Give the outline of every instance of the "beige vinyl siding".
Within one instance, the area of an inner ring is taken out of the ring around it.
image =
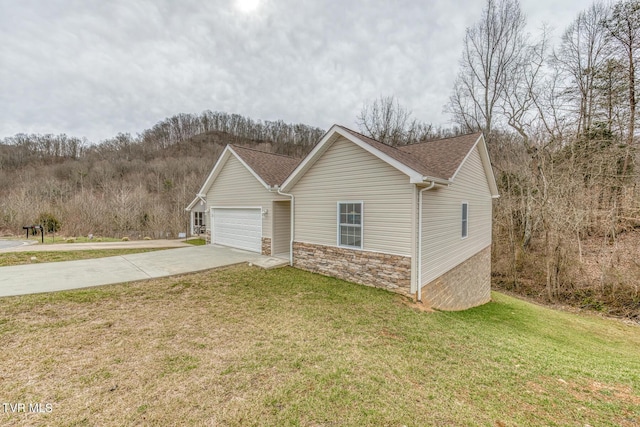
[[[207,193],[206,197],[208,210],[212,207],[261,207],[270,211],[262,217],[262,237],[271,237],[271,208],[273,200],[288,200],[287,197],[281,196],[274,192],[269,192],[234,155],[231,155],[226,162]]]
[[[295,197],[295,241],[337,247],[337,203],[346,201],[363,202],[363,250],[411,256],[411,224],[413,185],[409,183],[409,177],[346,139],[340,137],[302,177],[291,190]]]
[[[290,234],[291,229],[290,218],[290,201],[278,201],[273,203],[273,226],[272,253],[273,255],[280,254],[289,253],[290,247]]]
[[[478,150],[475,148],[466,160],[451,186],[423,192],[422,272],[422,285],[430,282],[491,244],[492,199]],[[468,235],[464,240],[461,236],[462,228],[462,202],[468,202]]]

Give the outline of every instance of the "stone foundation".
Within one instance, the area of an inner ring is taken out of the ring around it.
[[[264,255],[271,256],[271,238],[262,238],[262,243],[261,254]]]
[[[489,302],[491,297],[491,247],[489,246],[433,281],[423,286],[422,291],[422,301],[434,308],[447,311],[462,310]]]
[[[294,242],[293,249],[294,266],[301,269],[334,277],[360,284],[382,288],[406,295],[410,295],[411,277],[411,257],[335,247]]]
[[[211,231],[208,227],[206,230],[205,237],[206,244],[211,244]]]

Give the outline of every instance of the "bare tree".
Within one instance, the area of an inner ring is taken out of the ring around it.
[[[496,109],[503,96],[514,69],[519,63],[525,47],[525,19],[517,0],[488,0],[480,21],[466,30],[460,71],[455,82],[454,89],[447,108],[457,123],[469,130],[481,130],[490,135],[494,125]]]
[[[628,99],[629,115],[627,133],[627,145],[629,149],[632,146],[634,137],[636,116],[636,108],[637,104],[636,93],[636,63],[640,46],[640,0],[621,0],[613,6],[610,16],[604,21],[604,25],[616,45],[623,55],[627,63]],[[630,160],[630,153],[628,152],[625,158],[622,173],[626,174]]]
[[[412,113],[400,105],[397,99],[393,96],[380,96],[379,98],[370,103],[365,103],[357,119],[357,123],[361,132],[366,135],[376,140],[392,146],[406,144],[408,139],[411,139],[416,129],[417,124],[415,120],[411,118]]]
[[[592,125],[593,121],[598,115],[596,110],[598,93],[595,82],[597,73],[605,64],[607,57],[607,39],[605,29],[602,25],[608,14],[608,8],[602,3],[594,3],[585,11],[580,13],[563,34],[560,48],[553,55],[554,61],[563,73],[568,76],[567,86],[564,95],[577,104],[577,134],[586,134]]]

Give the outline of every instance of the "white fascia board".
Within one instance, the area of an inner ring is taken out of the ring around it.
[[[487,146],[483,135],[481,135],[481,142],[478,147],[481,158],[487,179],[492,198],[500,198],[497,185],[496,181],[491,164]]]
[[[266,184],[262,178],[258,176],[254,170],[232,149],[231,145],[228,144],[211,171],[204,184],[198,193],[198,197],[206,198],[206,194],[220,172],[222,168],[230,156],[232,155],[268,190],[271,188]]]
[[[401,172],[410,177],[410,181],[417,180],[422,183],[423,177],[421,174],[397,160],[391,157],[367,143],[361,140],[354,135],[337,127],[336,132],[365,150],[387,163]]]
[[[500,197],[498,189],[497,184],[491,163],[486,143],[483,137],[483,141],[479,148],[480,153],[487,178],[492,197],[493,198],[498,198]]]
[[[335,133],[339,125],[333,125],[324,135],[312,150],[287,178],[280,187],[280,191],[286,192],[288,190],[297,182],[306,171],[317,159],[324,151],[327,144],[331,139]]]
[[[411,176],[410,183],[415,184],[419,184],[434,183],[448,186],[453,182],[450,180],[448,180],[440,178],[428,176],[420,176],[420,175],[415,178]]]
[[[205,182],[199,191],[198,196],[204,196],[219,173],[222,167],[230,155],[230,145],[227,145],[213,167]]]
[[[467,154],[465,156],[450,181],[453,182],[465,163],[476,147],[477,147],[480,155],[483,167],[492,198],[498,198],[499,196],[496,182],[491,165],[485,140],[483,134],[481,134]]]
[[[231,152],[237,159],[268,191],[271,187],[251,168],[233,149],[231,146],[227,146]]]
[[[201,200],[200,196],[199,195],[194,198],[194,200],[184,209],[187,211],[192,211],[190,210],[194,208],[197,203],[197,202]]]
[[[483,138],[482,133],[475,142],[474,144],[468,152],[460,163],[458,167],[455,172],[451,178],[452,183],[453,182],[467,160],[474,150],[478,145],[480,141]]]
[[[361,140],[351,133],[344,130],[338,125],[333,125],[316,146],[298,166],[281,186],[282,191],[288,191],[291,187],[311,166],[326,149],[326,145],[331,141],[333,141],[336,134],[341,136],[357,145],[361,148],[405,174],[409,177],[411,183],[423,183],[426,177],[399,161],[391,157],[367,143]],[[433,179],[442,183],[449,183],[440,179]],[[427,180],[432,180],[428,177]]]

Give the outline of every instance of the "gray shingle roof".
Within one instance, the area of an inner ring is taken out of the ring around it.
[[[451,179],[464,159],[480,136],[481,132],[409,145],[394,147],[379,142],[347,128],[339,126],[343,130],[348,132],[364,142],[419,173],[425,176],[444,179]]]
[[[302,160],[293,157],[265,152],[249,148],[232,145],[233,150],[237,153],[248,166],[270,186],[281,185],[300,162]]]
[[[420,143],[398,147],[398,149],[413,156],[419,162],[423,165],[425,171],[424,175],[447,179],[451,179],[471,149],[482,134],[481,132]]]

